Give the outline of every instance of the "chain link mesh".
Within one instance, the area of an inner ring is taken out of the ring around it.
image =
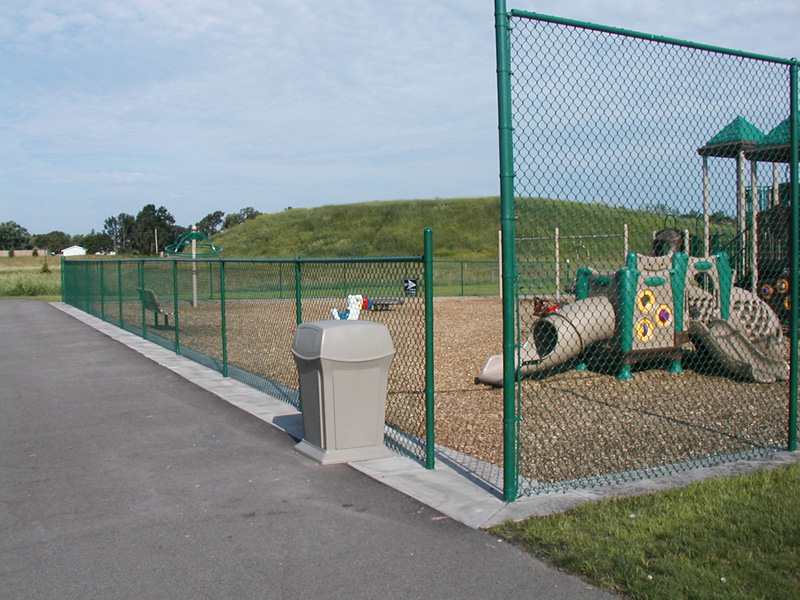
[[[788,126],[790,100],[789,67],[784,64],[525,17],[510,18],[512,108],[514,139],[519,367],[517,449],[520,495],[621,481],[774,451],[786,445],[789,347],[785,327],[788,315],[789,170],[787,149],[775,136]]]
[[[272,395],[299,408],[296,367],[291,352],[296,323],[328,319],[347,310],[349,296],[361,296],[359,319],[383,323],[389,329],[396,352],[390,369],[386,414],[386,441],[391,447],[422,460],[426,459],[426,383],[424,262],[415,257],[394,259],[310,260],[221,260],[217,259],[69,260],[63,263],[65,302]]]

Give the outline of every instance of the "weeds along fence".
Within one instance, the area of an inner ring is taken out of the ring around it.
[[[503,367],[504,393],[504,498],[638,479],[797,447],[798,61],[763,56],[520,11],[507,11],[504,0],[496,0],[504,318]],[[549,315],[528,294],[536,285],[536,270],[529,267],[540,255],[532,241],[543,222],[567,235],[596,236],[613,233],[619,224],[603,207],[672,215],[672,223],[654,239],[655,230],[641,231],[646,220],[631,221],[629,254],[613,265],[588,257],[577,267],[575,288],[554,290],[565,306]],[[576,202],[587,209],[574,211],[571,221],[541,211],[542,198]],[[697,225],[687,241],[684,222]]]
[[[386,415],[386,444],[433,467],[433,317],[431,297],[430,233],[426,232],[426,255],[414,257],[270,260],[162,258],[158,259],[62,260],[62,296],[64,302],[287,402],[299,408],[297,373],[291,352],[295,327],[300,323],[332,318],[331,310],[345,311],[348,295],[361,295],[383,303],[373,303],[374,310],[362,310],[359,319],[381,322],[390,330],[396,353],[390,370]]]

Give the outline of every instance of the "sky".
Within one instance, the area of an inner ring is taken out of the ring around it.
[[[499,195],[494,10],[494,0],[126,0],[2,0],[0,8],[0,222],[15,221],[34,235],[59,230],[73,235],[102,230],[105,218],[123,213],[136,214],[146,203],[166,207],[180,225],[189,226],[215,210],[232,213],[248,206],[267,214],[285,209],[377,200],[494,196]],[[800,57],[800,3],[795,0],[640,0],[508,1],[506,6],[780,57]]]

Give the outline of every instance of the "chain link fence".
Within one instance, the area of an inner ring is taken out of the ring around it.
[[[465,260],[461,261],[453,260],[436,260],[434,264],[434,282],[437,296],[494,296],[499,294],[499,278],[500,266],[498,261]]]
[[[65,302],[300,408],[296,369],[291,351],[296,324],[333,318],[333,311],[340,317],[358,297],[359,319],[383,323],[389,329],[396,352],[390,369],[386,414],[386,441],[389,446],[433,466],[432,361],[427,340],[432,339],[432,309],[427,309],[430,292],[426,271],[431,269],[425,257],[395,257],[391,258],[266,260],[212,259],[144,259],[64,260],[62,264],[62,295]]]
[[[796,375],[789,379],[796,349],[796,310],[793,306],[792,205],[797,199],[796,77],[797,63],[516,11],[499,10],[498,41],[508,51],[508,65],[498,49],[502,137],[504,105],[509,112],[512,150],[501,170],[514,191],[503,196],[515,219],[513,258],[508,273],[515,283],[514,325],[513,403],[506,402],[506,426],[514,429],[505,455],[506,497],[624,481],[793,448],[796,438]],[[540,268],[559,256],[556,239],[571,240],[570,269],[547,279]],[[502,77],[508,73],[506,98]],[[624,242],[610,236],[624,232]]]

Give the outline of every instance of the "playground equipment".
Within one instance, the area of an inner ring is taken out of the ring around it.
[[[739,285],[759,294],[786,323],[789,318],[786,291],[775,293],[779,281],[785,279],[791,263],[790,240],[791,223],[790,190],[788,181],[780,182],[781,165],[790,164],[790,119],[786,119],[766,133],[739,115],[697,151],[702,158],[703,179],[704,247],[705,256],[709,255],[709,221],[711,188],[709,173],[709,158],[736,159],[736,236],[731,242],[729,249],[732,264],[739,274]],[[759,185],[759,163],[771,164],[772,180],[770,186]],[[750,187],[746,185],[748,161],[750,165]]]
[[[579,269],[576,281],[576,301],[536,318],[519,352],[517,367],[519,377],[542,376],[573,361],[578,368],[586,368],[581,359],[588,348],[597,345],[620,357],[618,380],[632,379],[631,366],[639,361],[656,358],[671,360],[670,372],[681,373],[683,345],[690,341],[731,375],[755,382],[771,382],[789,379],[789,368],[782,355],[783,335],[780,321],[770,307],[755,294],[733,286],[734,274],[724,253],[706,258],[693,258],[682,252],[671,252],[660,257],[629,253],[626,266],[613,274],[603,274],[588,268]],[[503,386],[502,355],[489,357],[476,381]]]
[[[330,311],[333,319],[338,320],[358,320],[361,310],[368,307],[368,301],[365,302],[365,297],[361,295],[348,295],[347,308],[342,312],[340,312],[334,308]]]
[[[211,257],[220,255],[224,249],[214,245],[205,235],[198,231],[196,226],[192,225],[191,230],[183,235],[173,244],[166,247],[165,251],[168,255],[175,256],[185,256],[190,255],[192,259],[199,257]],[[192,306],[197,309],[197,271],[196,262],[192,262]]]

